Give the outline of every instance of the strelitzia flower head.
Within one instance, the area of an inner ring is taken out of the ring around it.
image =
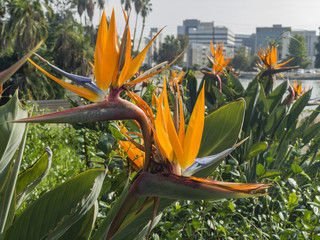
[[[134,58],[131,55],[131,39],[127,16],[124,13],[126,20],[126,25],[122,37],[122,41],[120,45],[119,44],[114,10],[113,10],[108,28],[105,12],[103,12],[98,32],[95,50],[93,70],[95,78],[95,81],[87,77],[70,74],[54,66],[39,56],[38,57],[54,70],[73,81],[81,85],[81,87],[76,86],[65,82],[52,75],[39,66],[30,59],[28,60],[50,78],[64,87],[89,100],[95,102],[100,102],[106,100],[110,101],[121,91],[121,87],[134,85],[162,71],[163,69],[157,71],[157,68],[153,68],[153,72],[147,71],[147,73],[140,76],[131,82],[130,80],[138,71],[145,57],[148,50],[152,43],[162,30],[162,28],[158,33],[140,53]],[[165,64],[158,65],[159,67],[164,65]]]
[[[174,173],[179,175],[183,174],[184,170],[191,166],[194,162],[199,150],[201,141],[204,124],[205,108],[204,87],[202,87],[193,111],[189,121],[187,130],[185,133],[185,126],[183,110],[179,89],[177,88],[179,100],[179,126],[175,126],[169,106],[166,82],[164,78],[163,90],[157,102],[157,114],[155,120],[155,126],[157,141],[159,147],[162,153],[172,165],[174,170]]]
[[[211,56],[207,55],[208,58],[212,65],[212,68],[207,68],[209,67],[203,68],[202,67],[201,72],[209,76],[214,79],[218,82],[218,86],[221,92],[222,85],[221,87],[221,80],[220,76],[224,73],[229,62],[231,58],[225,59],[225,55],[223,52],[224,44],[222,43],[218,44],[220,43],[217,42],[215,47],[211,41]]]
[[[223,73],[227,66],[231,58],[229,58],[225,60],[225,55],[223,52],[224,44],[222,43],[218,44],[218,42],[217,42],[215,47],[211,41],[211,56],[213,57],[209,57],[209,59],[212,63],[212,73],[217,74],[215,75],[220,75]]]
[[[300,97],[306,92],[305,87],[305,85],[302,89],[302,85],[300,81],[299,84],[297,80],[295,80],[293,84],[290,85],[292,86],[294,93],[294,99],[296,100]],[[310,86],[309,89],[310,91]]]
[[[270,75],[281,72],[290,70],[297,67],[282,67],[286,64],[292,60],[293,58],[290,59],[281,63],[278,62],[277,57],[277,47],[273,46],[271,47],[269,46],[265,49],[259,49],[258,51],[258,55],[262,63],[263,64],[257,63],[256,65],[260,70],[264,70],[263,75]]]

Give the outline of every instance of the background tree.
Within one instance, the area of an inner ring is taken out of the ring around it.
[[[238,69],[242,71],[248,71],[250,67],[250,59],[249,54],[246,50],[246,47],[242,46],[235,50],[235,54],[233,59],[231,61],[230,65],[231,65],[236,69]]]
[[[138,45],[137,50],[139,50],[139,49],[143,35],[144,30],[145,26],[145,20],[147,16],[152,10],[152,5],[150,1],[151,0],[143,0],[142,3],[141,11],[141,15],[143,19],[143,22],[141,31]]]
[[[299,66],[302,68],[307,68],[310,64],[310,62],[307,57],[307,52],[306,48],[305,37],[304,36],[299,34],[295,34],[290,40],[288,49],[289,53],[287,56],[289,58],[293,58],[293,60],[288,63],[288,65],[293,66]]]
[[[132,48],[134,51],[135,41],[137,27],[138,19],[142,6],[142,1],[144,0],[133,0],[134,4],[134,8],[136,13],[135,25],[134,28],[133,41]]]
[[[74,0],[53,1],[53,0],[44,1],[36,0],[15,0],[11,1],[1,1],[0,8],[7,12],[0,16],[0,71],[7,68],[18,60],[25,52],[30,50],[44,38],[45,42],[38,51],[41,55],[53,64],[75,74],[84,75],[88,76],[91,72],[89,69],[89,61],[93,59],[93,45],[90,38],[95,35],[96,30],[90,25],[84,27],[77,22],[80,18],[75,18],[80,12],[77,4],[82,2]],[[22,95],[26,95],[27,99],[49,99],[62,98],[64,95],[64,89],[50,79],[41,74],[38,74],[34,67],[27,63],[7,82],[5,87],[10,86],[3,95],[4,97],[14,93],[15,89],[19,88]],[[90,4],[90,0],[83,11],[87,12]],[[98,4],[96,0],[91,3]],[[92,10],[95,7],[91,6]]]
[[[127,11],[131,9],[131,0],[121,0],[121,4],[124,5],[124,10]]]
[[[250,61],[250,70],[252,70],[257,69],[256,65],[260,60],[259,56],[257,54],[253,54],[255,55],[251,56]]]
[[[187,48],[188,48],[189,43],[189,39],[187,35],[183,35],[179,34],[177,37],[178,41],[179,40],[182,51],[183,50]]]
[[[315,65],[316,68],[320,68],[320,34],[318,37],[318,42],[317,42],[315,47],[316,47],[317,52],[316,56]]]
[[[170,61],[174,60],[176,56],[180,54],[182,50],[180,41],[172,35],[167,35],[164,40],[165,40],[164,44],[163,42],[158,52],[154,57],[156,62],[159,63],[166,61]]]

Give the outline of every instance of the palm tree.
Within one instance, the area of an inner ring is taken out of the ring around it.
[[[80,17],[80,22],[81,24],[81,19],[82,15],[86,8],[86,0],[78,0],[77,3],[77,7],[78,13]]]
[[[93,1],[94,0],[89,0],[86,6],[87,13],[90,20],[92,26],[92,21],[94,13],[94,9],[95,5]]]
[[[151,0],[143,0],[142,2],[141,15],[143,19],[143,23],[141,31],[138,45],[137,50],[139,50],[140,45],[142,38],[145,26],[145,20],[147,16],[152,10],[152,5],[150,1]]]
[[[39,1],[27,0],[14,0],[8,3],[8,13],[10,17],[7,24],[6,29],[9,38],[13,40],[12,44],[14,48],[14,50],[18,52],[22,55],[29,49],[33,48],[38,43],[47,36],[47,32],[46,23],[43,10],[41,5]]]
[[[100,10],[100,17],[102,14],[102,12],[104,8],[105,0],[98,0],[98,6]]]
[[[136,32],[138,19],[141,9],[142,5],[142,1],[144,0],[133,0],[134,2],[135,9],[136,15],[135,26],[134,28],[133,43],[132,49],[134,49],[134,47]]]
[[[131,0],[121,0],[121,4],[124,5],[124,10],[127,11],[131,9]]]

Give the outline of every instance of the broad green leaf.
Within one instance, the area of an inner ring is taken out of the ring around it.
[[[242,92],[244,89],[239,79],[235,76],[233,76],[235,75],[231,73],[226,77],[228,77],[228,81],[234,89],[238,92]]]
[[[63,235],[68,229],[85,215],[92,207],[98,198],[105,175],[105,170],[99,169],[92,169],[81,173],[41,196],[38,200],[32,203],[21,215],[17,217],[15,221],[9,229],[4,233],[4,239],[42,239],[46,238],[51,239],[57,239]]]
[[[260,163],[259,163],[256,168],[256,172],[258,176],[260,176],[264,174],[265,173],[265,169],[263,165]]]
[[[307,105],[309,100],[311,96],[311,91],[313,90],[309,90],[298,99],[293,105],[288,116],[287,128],[289,129],[292,127],[299,117],[301,113]]]
[[[257,101],[259,96],[260,90],[260,86],[257,80],[257,78],[254,78],[249,84],[246,90],[246,93],[244,99],[246,103],[245,119],[244,120],[243,129],[245,132],[249,130],[250,130],[249,124],[251,123],[255,110]]]
[[[205,119],[203,134],[200,149],[197,157],[199,158],[211,155],[214,155],[234,146],[239,136],[242,126],[244,115],[245,106],[245,102],[243,99],[239,99],[239,100],[226,104],[209,115]]]
[[[1,85],[5,82],[21,67],[27,60],[40,46],[43,42],[42,40],[38,45],[29,52],[17,62],[13,65],[7,69],[1,72],[0,73],[0,85]]]
[[[27,127],[24,132],[24,135],[22,140],[20,143],[19,150],[13,164],[12,168],[10,168],[8,179],[2,190],[0,194],[1,195],[0,204],[0,237],[9,225],[10,224],[6,221],[13,219],[14,210],[11,208],[15,209],[15,205],[11,202],[15,200],[15,188],[18,176],[22,158],[26,139]],[[11,214],[11,216],[8,215]]]
[[[246,159],[250,161],[250,160],[267,150],[268,144],[268,142],[260,142],[253,144],[248,151],[246,158]]]
[[[147,233],[148,233],[151,221],[151,219],[149,222],[142,230],[135,239],[136,240],[144,240],[146,237]],[[152,229],[160,222],[162,215],[161,211],[160,214],[156,216],[153,222],[153,224],[151,228]]]
[[[130,186],[129,182],[129,178],[121,194],[114,205],[113,205],[111,211],[110,209],[106,217],[100,224],[98,229],[94,234],[91,239],[93,240],[104,239],[107,235],[109,228],[113,220],[120,208],[128,192]]]
[[[219,105],[220,106],[225,104],[226,102],[225,98],[226,98],[224,94],[222,92],[221,93],[219,89],[213,86],[212,85],[212,90],[217,101]]]
[[[266,118],[269,113],[269,106],[264,90],[264,88],[260,86],[260,91],[258,99],[258,103],[257,104],[260,111],[263,117]]]
[[[278,105],[281,103],[283,96],[286,92],[288,88],[289,84],[288,81],[284,81],[286,82],[281,83],[276,89],[272,91],[270,95],[269,95],[267,100],[268,102],[269,107],[269,111],[270,113],[275,110],[276,110]]]
[[[94,229],[96,219],[98,212],[98,202],[96,201],[94,205],[91,208],[85,215],[63,234],[64,235],[58,239],[61,240],[71,240],[69,239],[85,240],[90,239],[91,234],[93,229]]]
[[[319,114],[320,112],[320,105],[315,109],[314,109],[308,119],[310,123],[314,121]]]
[[[7,122],[13,120],[27,117],[27,110],[23,109],[18,99],[18,92],[16,92],[14,96],[8,101],[6,105],[0,107],[0,131],[1,135],[0,140],[0,192],[3,187],[6,181],[11,164],[15,153],[22,139],[24,133],[25,127],[25,123],[20,124],[16,123],[11,123]]]
[[[305,144],[309,143],[320,131],[320,122],[319,122],[317,123],[316,123],[307,128],[304,134],[302,139]],[[301,138],[301,135],[300,136]]]
[[[284,118],[286,113],[286,108],[288,108],[284,105],[279,107],[273,111],[272,112],[269,117],[268,116],[267,122],[264,128],[265,132],[268,134],[272,134],[273,131],[278,127],[280,123]]]
[[[189,71],[188,72],[184,77],[186,84],[186,97],[187,95],[186,106],[187,108],[190,113],[192,112],[197,99],[198,94],[197,91],[197,80],[193,72]]]
[[[46,146],[46,152],[31,166],[24,171],[19,174],[16,186],[16,195],[17,193],[16,200],[16,208],[18,209],[20,206],[32,191],[42,180],[47,174],[50,168],[51,164],[52,153],[50,148]]]

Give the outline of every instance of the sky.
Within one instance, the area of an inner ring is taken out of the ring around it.
[[[294,30],[313,30],[319,33],[320,21],[320,0],[261,0],[169,0],[151,0],[152,6],[152,11],[147,17],[145,31],[144,35],[148,35],[150,27],[161,27],[166,26],[163,32],[163,35],[176,34],[178,25],[182,25],[184,19],[198,19],[201,21],[214,21],[214,26],[224,26],[228,28],[236,34],[249,34],[254,33],[257,27],[270,27],[274,24],[281,24],[285,27],[290,27]],[[124,22],[119,21],[122,17],[120,0],[106,0],[105,10],[107,17],[111,15],[112,8],[114,7],[119,31],[122,31],[124,27]],[[136,15],[133,8],[130,18],[131,22],[130,27],[133,31]],[[94,23],[99,24],[100,14],[96,11]],[[141,16],[138,23],[140,27],[142,25]],[[140,28],[137,30],[140,35]]]

